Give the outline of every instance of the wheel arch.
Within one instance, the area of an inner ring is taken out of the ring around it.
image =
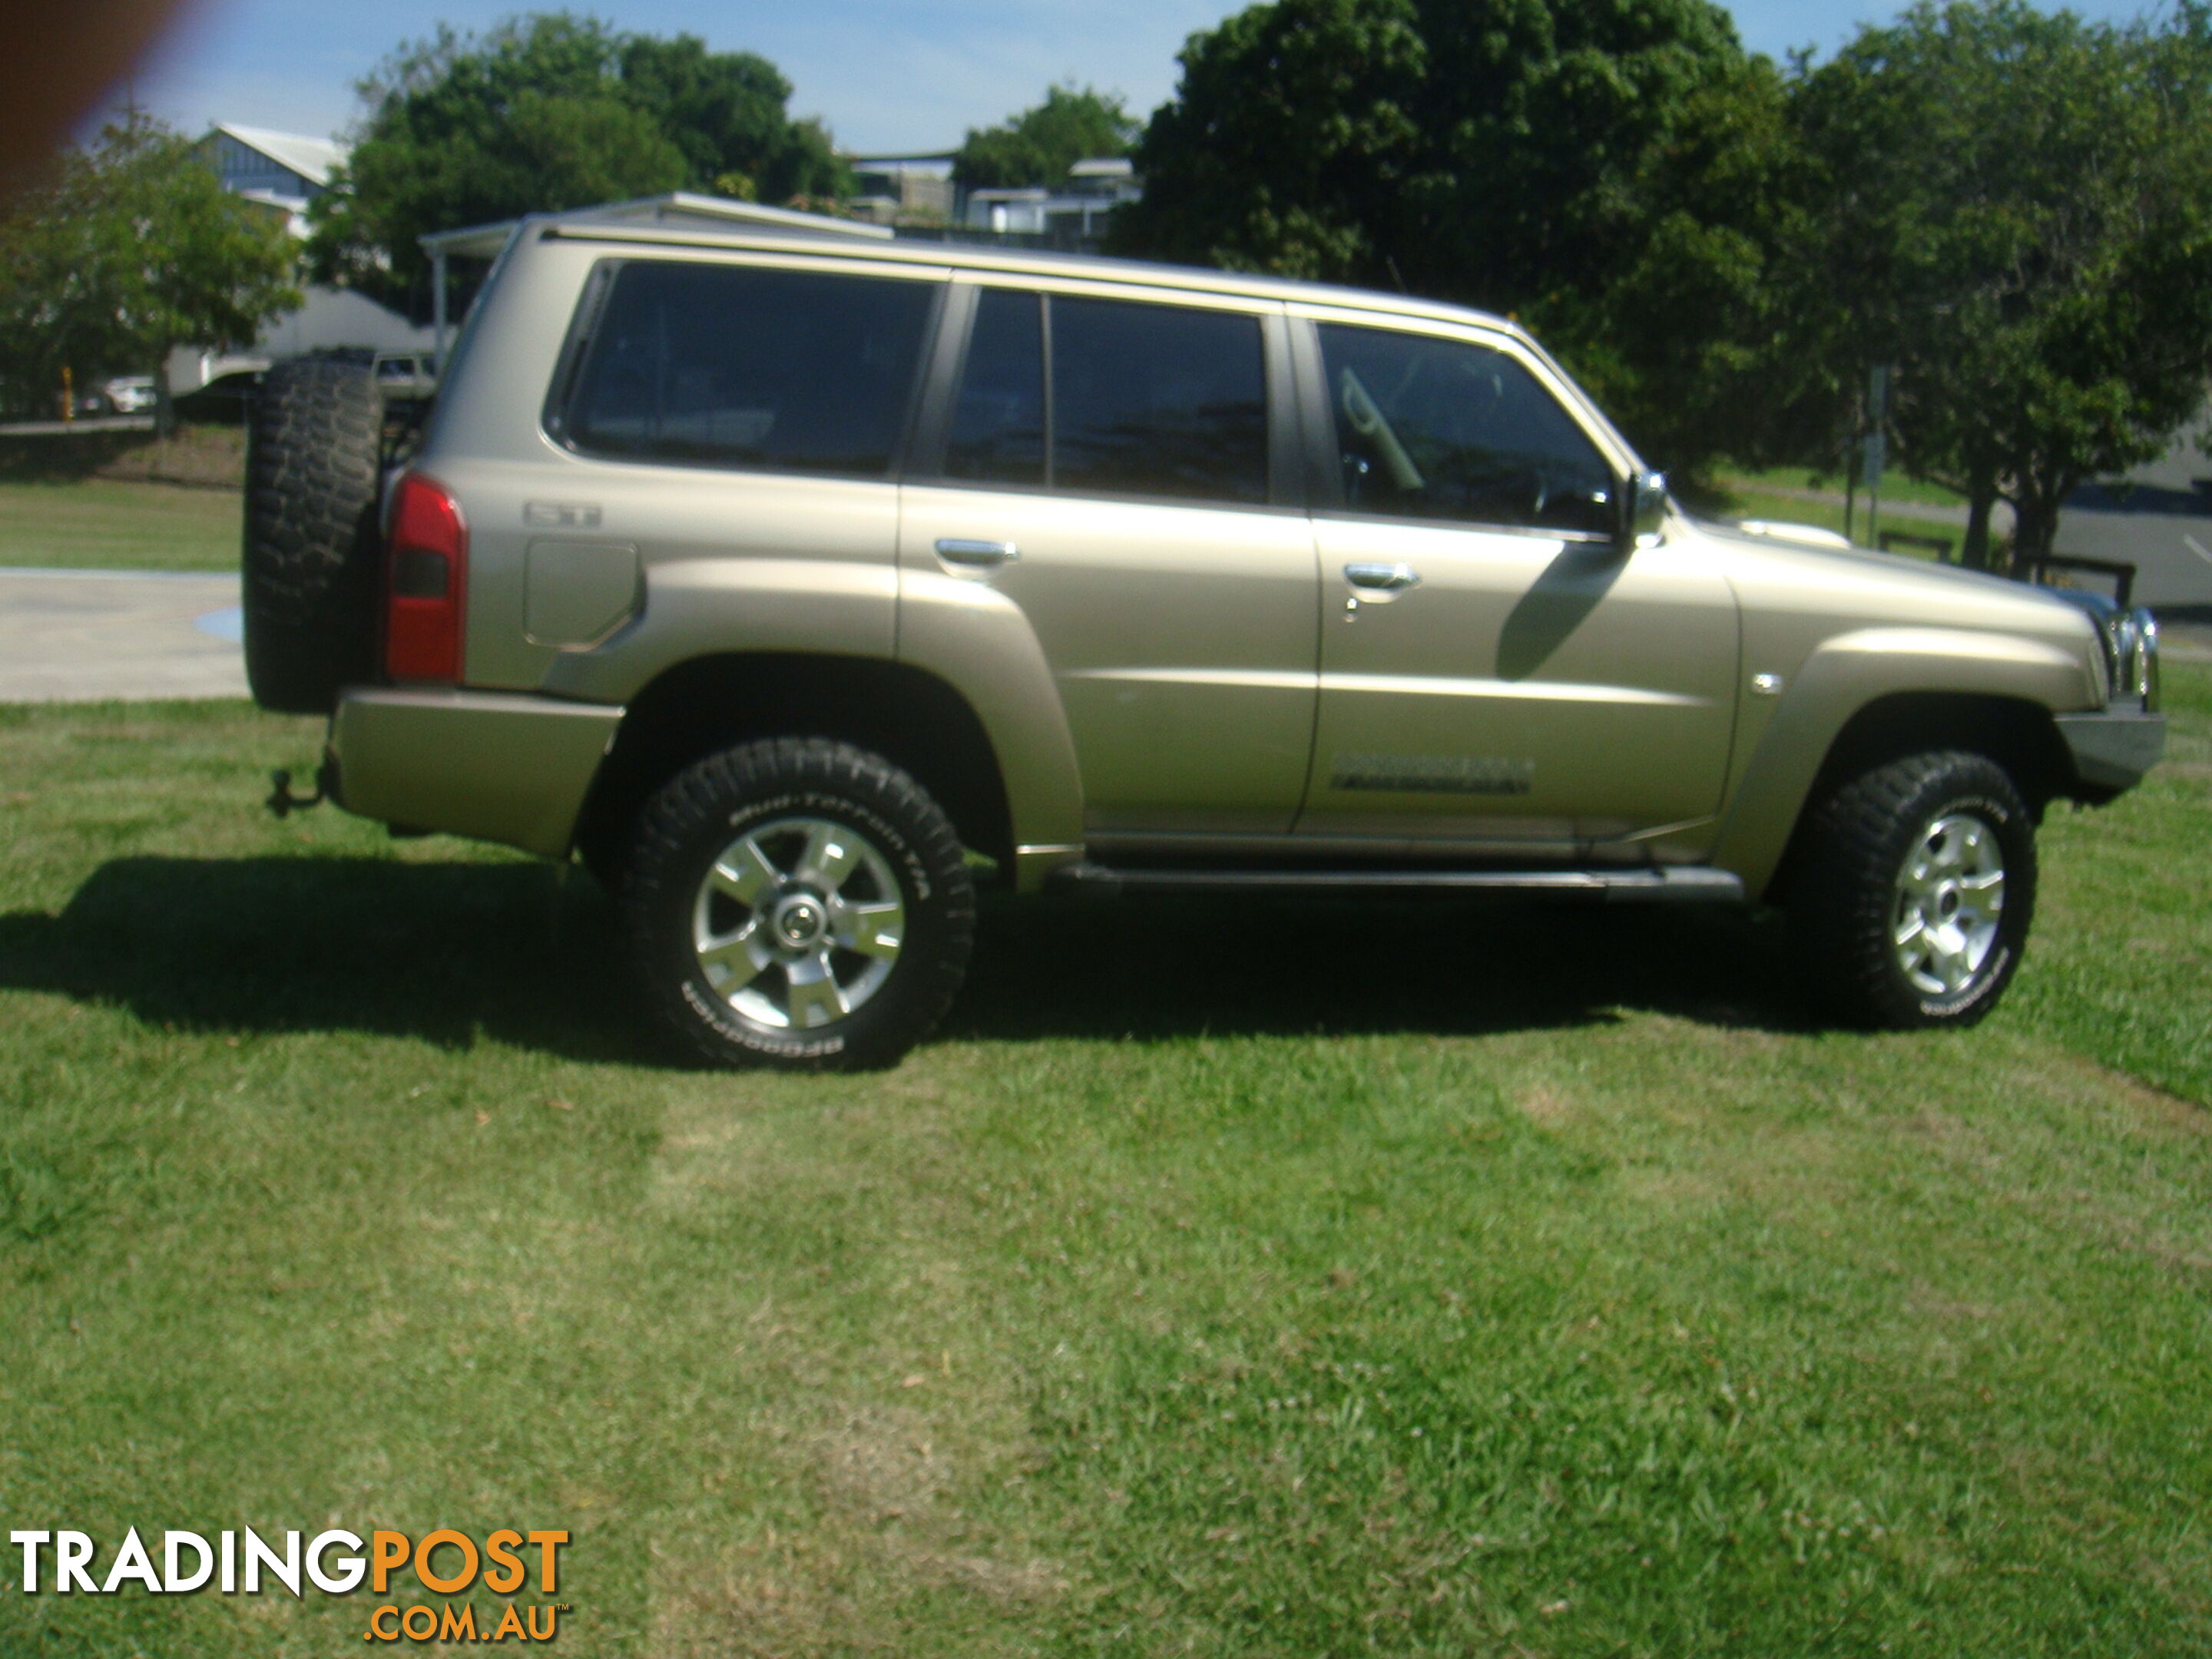
[[[586,862],[604,879],[619,864],[620,850],[643,803],[660,784],[692,763],[726,747],[773,736],[821,737],[846,742],[881,755],[922,783],[951,817],[963,845],[994,860],[999,882],[1012,882],[1015,870],[1012,818],[1000,760],[982,720],[957,689],[928,671],[887,659],[789,653],[739,653],[694,658],[664,670],[632,699],[579,816],[575,842]]]
[[[2037,823],[2051,799],[2068,793],[2074,784],[2072,762],[2050,710],[2031,698],[1999,694],[1954,691],[1900,691],[1875,697],[1855,711],[1837,732],[1795,806],[1790,833],[1763,896],[1775,902],[1786,898],[1790,879],[1798,866],[1808,820],[1819,805],[1854,777],[1908,755],[1953,750],[1984,756],[2008,774]]]

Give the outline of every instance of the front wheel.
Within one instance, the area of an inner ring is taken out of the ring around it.
[[[787,1069],[859,1068],[892,1065],[934,1026],[960,987],[972,942],[975,901],[962,849],[950,822],[921,784],[882,757],[830,740],[783,738],[749,744],[703,759],[664,786],[641,813],[621,891],[625,923],[647,999],[692,1053],[718,1063],[764,1065]]]
[[[2033,819],[2008,774],[1986,757],[1944,750],[1893,760],[1846,783],[1816,808],[1791,887],[1793,949],[1817,994],[1831,1010],[1851,1024],[1888,1030],[1960,1026],[1978,1022],[1996,1005],[2019,964],[2033,908],[2037,875]]]

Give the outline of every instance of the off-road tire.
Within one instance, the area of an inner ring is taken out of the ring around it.
[[[963,849],[947,816],[918,781],[879,756],[827,738],[785,738],[750,743],[707,757],[678,774],[649,799],[637,819],[621,878],[618,900],[635,974],[653,1014],[684,1053],[714,1064],[795,1070],[860,1070],[891,1066],[931,1031],[959,991],[972,946],[976,902]],[[695,929],[705,885],[718,860],[750,834],[794,821],[826,822],[856,831],[894,876],[904,908],[902,939],[887,977],[849,1013],[808,1029],[775,1025],[748,1017],[709,981]]]
[[[1857,1028],[1900,1030],[1966,1026],[1978,1022],[1996,1005],[2018,967],[2032,920],[2037,878],[2033,818],[2007,772],[1984,756],[1955,750],[1923,753],[1894,760],[1853,778],[1818,804],[1809,819],[1789,887],[1792,952],[1811,993],[1826,1014]],[[1915,981],[1900,959],[1908,865],[1935,827],[1948,821],[1969,821],[1992,832],[2002,860],[2002,902],[1993,936],[1967,981],[1953,990],[1936,991]]]
[[[253,399],[249,418],[242,559],[245,656],[252,694],[263,707],[284,713],[325,714],[335,708],[339,689],[374,678],[380,560],[377,524],[384,409],[371,366],[312,357],[279,365],[269,372]]]

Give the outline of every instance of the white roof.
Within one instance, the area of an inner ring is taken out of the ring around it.
[[[1070,168],[1070,176],[1077,178],[1123,178],[1133,176],[1134,170],[1133,160],[1125,157],[1082,159],[1074,162]]]
[[[214,129],[319,185],[327,185],[331,169],[347,155],[347,147],[331,140],[228,123],[217,123]]]
[[[672,225],[723,228],[769,228],[888,240],[894,234],[889,228],[727,198],[680,191],[660,196],[532,216],[534,222],[562,225]],[[520,219],[425,234],[417,240],[428,252],[489,258],[496,256]]]

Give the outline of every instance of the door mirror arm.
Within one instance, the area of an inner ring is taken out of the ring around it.
[[[1616,550],[1624,558],[1639,547],[1656,544],[1662,529],[1668,501],[1667,480],[1663,473],[1639,470],[1628,475],[1619,488],[1615,538]]]

